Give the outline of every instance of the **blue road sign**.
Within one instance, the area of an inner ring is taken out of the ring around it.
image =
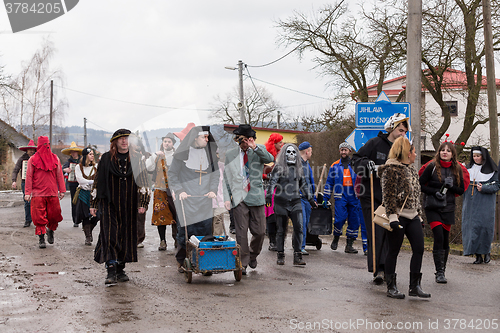
[[[368,140],[377,136],[381,129],[369,129],[363,128],[359,129],[357,128],[344,140],[357,152]],[[409,131],[406,136],[409,140],[411,138],[411,134]],[[386,131],[381,131],[384,133]]]
[[[356,151],[358,151],[368,140],[377,136],[380,131],[380,129],[360,129],[356,128],[347,138],[345,141]]]
[[[411,107],[410,103],[392,103],[384,92],[382,92],[374,103],[357,103],[355,112],[356,124],[356,128],[374,128],[383,129],[384,125],[387,121],[389,117],[396,113],[401,113],[411,118]]]

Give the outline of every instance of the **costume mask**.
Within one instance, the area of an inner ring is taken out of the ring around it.
[[[287,164],[294,164],[296,163],[297,153],[293,147],[289,146],[286,151],[286,158]]]

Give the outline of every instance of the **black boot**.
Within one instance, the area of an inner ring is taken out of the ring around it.
[[[125,266],[125,263],[117,263],[116,268],[117,266],[116,273],[116,277],[117,281],[122,282],[124,282],[129,281],[129,277],[125,274],[124,270]]]
[[[486,254],[484,256],[484,263],[486,264],[490,263],[491,259],[491,257],[490,253]]]
[[[83,224],[83,229],[85,236],[85,245],[91,246],[92,244],[92,234],[91,227],[93,227],[89,224],[85,224],[84,226]]]
[[[396,285],[396,273],[392,274],[387,274],[385,275],[387,286],[387,296],[393,298],[400,299],[404,299],[405,295],[404,294],[399,292]]]
[[[446,251],[444,250],[435,250],[437,251],[433,251],[433,256],[436,270],[435,277],[435,281],[438,283],[443,283],[441,284],[447,283],[447,279],[445,277],[445,257]]]
[[[354,238],[347,238],[345,250],[344,252],[347,253],[357,254],[358,252],[359,251],[353,248],[353,244],[355,240]]]
[[[284,252],[278,252],[277,255],[277,265],[284,265],[285,263],[285,256]]]
[[[269,234],[269,245],[268,250],[271,251],[277,251],[276,240],[276,234]]]
[[[481,254],[475,254],[476,258],[476,260],[472,263],[475,264],[482,264],[483,262],[483,258]]]
[[[411,273],[410,271],[410,279],[409,292],[408,290],[409,296],[414,296],[424,298],[430,298],[432,294],[424,293],[420,285],[421,283],[422,273]]]
[[[47,241],[49,244],[53,244],[54,242],[54,231],[51,230],[47,228]]]
[[[331,244],[331,249],[333,250],[337,250],[339,240],[339,236],[334,236],[333,240]]]
[[[42,234],[40,235],[39,236],[39,248],[46,248],[45,237],[45,236],[46,235]]]
[[[300,252],[294,252],[294,257],[293,264],[296,265],[306,265],[306,263],[303,259],[302,257],[302,253]]]
[[[115,262],[113,263],[107,263],[106,266],[107,272],[107,276],[105,280],[105,284],[116,284],[117,282],[117,263]]]
[[[31,223],[31,221],[25,221],[24,225],[23,226],[24,228],[29,227],[30,227]]]

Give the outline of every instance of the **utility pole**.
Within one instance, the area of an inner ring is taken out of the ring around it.
[[[406,101],[410,103],[411,107],[411,122],[413,143],[417,155],[416,160],[416,165],[417,171],[420,167],[421,161],[421,73],[421,47],[422,25],[422,0],[413,0],[408,2],[408,7],[409,13],[408,17],[407,48],[407,65],[406,76],[407,80],[406,85]]]
[[[52,146],[53,146],[52,137],[52,132],[53,114],[53,80],[51,80],[50,87],[50,100],[49,127],[49,141]]]
[[[487,88],[490,130],[491,156],[495,163],[498,163],[499,159],[499,147],[498,124],[497,107],[496,88],[495,71],[494,58],[491,15],[491,5],[490,0],[482,0],[485,44],[486,69],[487,75]]]
[[[280,129],[280,121],[281,115],[280,111],[277,111],[277,129]]]
[[[239,91],[240,103],[237,105],[241,108],[239,110],[240,112],[240,124],[244,124],[246,123],[245,118],[246,107],[244,98],[243,81],[243,63],[240,59],[238,62],[239,80]]]
[[[87,120],[88,119],[84,118],[84,147],[87,147],[87,130],[86,126]]]

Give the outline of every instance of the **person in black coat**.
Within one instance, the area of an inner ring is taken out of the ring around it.
[[[372,238],[372,223],[371,198],[370,173],[374,173],[373,180],[374,206],[375,209],[382,204],[382,191],[380,183],[380,179],[376,176],[376,172],[379,166],[385,163],[393,142],[399,137],[404,136],[411,129],[408,122],[409,118],[403,114],[397,113],[390,117],[384,127],[387,133],[379,132],[378,136],[369,140],[353,155],[351,163],[356,174],[361,177],[360,196],[360,200],[368,238],[368,253],[367,257],[368,271],[373,273],[374,277],[373,281],[377,284],[382,284],[384,280],[383,274],[387,247],[385,229],[377,225],[375,227],[375,235],[376,267],[373,267]]]
[[[432,162],[428,164],[419,179],[422,191],[427,196],[433,196],[438,200],[445,200],[445,207],[439,208],[432,208],[426,203],[428,199],[424,201],[424,205],[426,216],[434,235],[433,255],[436,271],[436,283],[447,283],[445,276],[446,264],[449,252],[449,235],[452,225],[455,224],[455,196],[464,194],[464,180],[462,168],[460,164],[457,160],[457,154],[454,146],[450,141],[445,141],[440,146]]]

